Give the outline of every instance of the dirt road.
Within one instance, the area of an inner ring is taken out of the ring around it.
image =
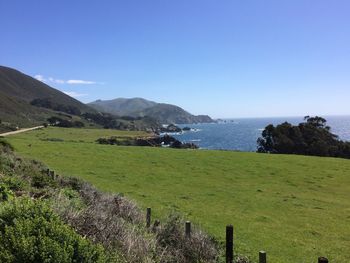
[[[38,129],[43,128],[45,127],[43,126],[38,126],[30,128],[25,128],[14,131],[4,133],[0,134],[0,136],[7,136],[16,134],[29,131]]]

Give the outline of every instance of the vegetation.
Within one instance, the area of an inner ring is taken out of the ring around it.
[[[196,223],[223,242],[225,233],[225,225],[232,223],[235,227],[235,247],[238,254],[248,255],[253,261],[257,261],[257,252],[262,249],[268,252],[269,261],[278,263],[313,262],[319,256],[327,256],[331,262],[350,262],[350,257],[346,252],[350,244],[350,212],[349,208],[350,192],[350,163],[347,159],[289,155],[271,155],[222,151],[192,151],[145,147],[131,147],[100,145],[95,142],[97,138],[109,136],[142,136],[146,133],[106,130],[50,128],[11,136],[8,139],[22,155],[38,158],[57,170],[61,174],[77,176],[94,184],[98,189],[108,192],[119,192],[121,196],[134,199],[144,207],[152,207],[154,217],[164,222],[170,211],[178,211],[191,221]],[[62,141],[46,140],[49,138],[56,138]]]
[[[198,146],[192,143],[183,143],[173,137],[168,135],[163,135],[165,136],[153,136],[133,138],[133,137],[126,138],[126,137],[119,138],[115,136],[113,136],[109,138],[103,138],[103,137],[96,140],[99,144],[117,145],[130,146],[138,146],[161,147],[167,147],[181,149],[196,149],[199,147]]]
[[[31,105],[37,106],[38,107],[42,107],[50,109],[57,111],[65,112],[66,113],[76,115],[80,115],[81,113],[80,109],[79,108],[75,106],[69,105],[60,104],[55,101],[55,99],[49,98],[37,98],[31,101]]]
[[[83,125],[91,127],[131,130],[155,130],[159,128],[159,124],[153,119],[146,117],[135,118],[114,116],[110,114],[100,113],[96,110],[65,94],[31,77],[11,68],[0,66],[0,118],[3,122],[0,126],[0,133],[9,131],[14,128],[19,127],[30,127],[40,125],[50,119],[58,126],[65,127],[82,127]]]
[[[172,241],[182,239],[184,222],[180,219],[176,221],[177,225],[171,223],[159,224],[151,229],[146,229],[143,212],[132,202],[120,195],[102,193],[86,182],[73,178],[48,173],[48,168],[39,162],[25,159],[15,155],[7,142],[3,141],[0,145],[0,262],[165,262],[184,262],[216,262],[218,258],[217,244],[205,234],[196,228],[193,232],[193,238],[187,241],[185,249]]]
[[[107,129],[131,130],[143,130],[156,131],[160,126],[158,122],[151,118],[145,117],[141,118],[123,117],[118,117],[118,116],[106,113],[83,113],[82,117],[91,122],[93,122]]]
[[[82,113],[87,112],[95,112],[95,110],[73,98],[31,77],[11,68],[0,66],[0,119],[10,123],[14,126],[25,127],[38,125],[45,121],[48,118],[57,114],[57,110],[76,114],[78,111]],[[47,103],[45,108],[32,105],[31,102],[35,102],[43,106],[45,101]]]
[[[16,127],[15,127],[9,123],[7,123],[1,122],[1,119],[0,121],[0,133],[10,132],[11,131],[15,131],[16,129]]]
[[[287,122],[281,124],[276,126],[270,125],[267,126],[262,133],[262,137],[258,139],[258,152],[266,153],[295,154],[334,157],[350,158],[350,142],[345,142],[338,139],[338,137],[330,132],[330,127],[326,125],[326,119],[319,117],[312,117],[306,116],[305,121],[296,126],[294,126]]]
[[[158,103],[140,98],[124,99],[126,98],[118,98],[118,99],[102,101],[103,100],[99,100],[89,103],[88,105],[99,111],[105,112],[121,116],[131,116],[136,117],[143,116],[141,117],[147,116],[158,121],[163,124],[180,123],[193,123],[210,122],[214,122],[209,116],[203,115],[195,116],[187,112],[181,108],[177,106],[169,104]]]
[[[57,117],[51,117],[46,120],[51,124],[49,125],[60,127],[70,128],[74,127],[79,128],[83,127],[86,125],[84,123],[80,121],[76,121],[68,120]]]
[[[118,99],[106,100],[97,100],[88,104],[90,106],[101,112],[105,112],[116,115],[123,116],[135,116],[135,113],[139,112],[154,106],[158,103],[140,98],[134,98],[130,99],[122,98],[116,98]]]
[[[89,241],[80,236],[60,219],[45,202],[33,201],[27,198],[19,198],[16,200],[7,202],[0,207],[0,261],[4,263],[7,262],[31,262],[35,263],[40,262],[106,262],[107,258],[102,247],[94,245]]]

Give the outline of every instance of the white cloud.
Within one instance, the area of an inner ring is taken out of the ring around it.
[[[87,96],[88,94],[79,93],[74,91],[63,91],[64,93],[70,96],[75,98]]]
[[[50,78],[49,76],[48,81],[51,82],[59,84],[63,84],[66,82],[63,80],[59,79],[55,79],[51,77]]]
[[[78,84],[83,85],[100,84],[104,84],[102,82],[98,82],[86,80],[73,79],[67,80],[57,79],[50,77],[46,78],[42,75],[38,74],[33,77],[42,82],[60,84],[69,84],[74,85]]]
[[[96,84],[96,82],[92,81],[80,80],[76,80],[72,79],[74,80],[67,80],[66,83],[69,84]]]
[[[35,75],[34,78],[40,81],[45,82],[46,81],[44,77],[41,75]]]

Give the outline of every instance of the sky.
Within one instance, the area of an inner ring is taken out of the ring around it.
[[[350,115],[350,1],[346,0],[191,0],[101,0],[97,1],[67,0],[54,1],[40,0],[27,1],[11,0],[0,0],[0,65],[12,67],[38,79],[84,102],[104,99],[142,97],[154,101],[175,104],[194,114],[208,114],[215,118],[260,117],[318,115]]]

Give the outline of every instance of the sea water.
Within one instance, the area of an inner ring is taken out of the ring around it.
[[[218,123],[202,124],[178,125],[181,127],[190,127],[191,131],[184,132],[180,134],[172,135],[182,142],[191,142],[197,144],[200,148],[207,149],[237,150],[240,151],[256,151],[257,147],[257,139],[260,137],[263,130],[269,124],[277,125],[286,121],[295,125],[303,121],[303,117],[278,117],[274,118],[248,118],[224,119]],[[331,132],[339,136],[339,139],[343,140],[350,141],[350,116],[330,116],[324,117],[327,121],[327,125],[331,127]]]

